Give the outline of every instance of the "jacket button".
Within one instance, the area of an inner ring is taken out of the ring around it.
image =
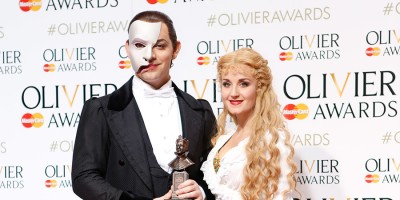
[[[125,165],[125,161],[124,160],[120,160],[118,161],[119,165],[124,166]]]

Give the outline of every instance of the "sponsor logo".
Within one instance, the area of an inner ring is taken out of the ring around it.
[[[400,183],[400,162],[398,159],[392,158],[371,158],[365,161],[365,169],[368,173],[364,178],[365,182],[369,184],[375,184],[379,183],[386,184],[395,184]]]
[[[131,65],[131,61],[129,60],[125,49],[125,45],[124,45],[120,46],[120,47],[118,51],[118,54],[119,56],[122,60],[119,61],[118,66],[121,69],[128,69],[132,67]]]
[[[282,52],[281,54],[280,52],[279,59],[282,61],[291,61],[293,58],[293,53],[291,52]]]
[[[16,50],[7,50],[5,51],[0,51],[0,73],[1,75],[20,74],[22,73],[21,56],[21,52]]]
[[[56,68],[54,64],[50,63],[52,64],[45,64],[43,67],[44,72],[54,72]]]
[[[371,46],[367,48],[365,52],[366,56],[370,57],[385,56],[399,56],[400,54],[400,34],[394,30],[374,30],[376,31],[371,31],[366,34],[366,41],[368,45],[370,45]]]
[[[131,64],[130,60],[121,60],[118,65],[120,69],[127,69],[131,68]]]
[[[96,52],[94,47],[80,47],[78,48],[73,48],[51,49],[46,49],[43,53],[43,58],[47,63],[43,65],[43,72],[76,72],[93,71],[97,70],[96,62],[95,53]]]
[[[284,93],[287,98],[293,100],[300,100],[304,101],[306,99],[310,100],[319,99],[320,101],[326,99],[326,103],[312,103],[313,107],[308,109],[312,112],[313,119],[331,119],[335,118],[340,119],[371,118],[388,117],[392,118],[398,115],[398,105],[396,97],[396,74],[392,71],[367,71],[365,72],[348,72],[344,74],[332,73],[319,75],[315,74],[297,75],[299,74],[290,75],[284,82]],[[328,99],[338,99],[336,102],[328,101]],[[292,115],[287,115],[289,119],[295,117]],[[288,109],[286,112],[295,112]],[[354,96],[359,102],[353,100]],[[380,99],[370,97],[379,97]]]
[[[57,180],[46,180],[45,183],[45,187],[50,188],[56,188],[57,186]]]
[[[24,171],[22,166],[18,165],[2,165],[4,166],[0,166],[0,190],[7,189],[23,189],[24,187],[23,171]]]
[[[321,159],[319,160],[299,160],[298,166],[298,170],[296,176],[296,182],[301,185],[305,184],[314,185],[314,184],[319,185],[324,184],[328,185],[335,184],[340,184],[339,161],[335,159]]]
[[[98,97],[109,94],[117,89],[117,86],[114,84],[105,83],[103,84],[79,84],[71,86],[64,85],[44,86],[29,86],[25,88],[22,92],[21,97],[23,106],[27,109],[34,109],[38,108],[43,109],[57,109],[64,105],[68,105],[69,108],[72,108],[75,104],[77,98],[83,103],[87,100],[93,97]]]
[[[371,47],[367,48],[365,52],[367,56],[379,56],[380,54],[380,48],[378,47]]]
[[[251,48],[254,44],[254,40],[250,38],[239,38],[235,39],[226,40],[206,41],[202,41],[198,42],[197,47],[197,51],[201,56],[198,57],[196,61],[198,65],[202,66],[211,64],[214,65],[218,62],[220,55],[223,55],[229,52],[231,52],[243,47]]]
[[[201,56],[197,58],[197,64],[200,65],[208,65],[210,62],[210,58],[207,56]]]
[[[44,185],[48,188],[70,188],[72,187],[71,178],[70,180],[71,169],[70,165],[47,165],[44,170],[46,178]]]
[[[378,174],[369,174],[365,176],[365,182],[370,183],[378,183],[380,180],[380,178]]]
[[[19,2],[19,6],[21,10],[25,12],[32,11],[36,11],[40,10],[40,9],[42,6],[42,1],[40,0],[20,0]]]
[[[279,42],[279,46],[282,51],[279,55],[279,60],[284,61],[303,61],[307,60],[311,61],[320,60],[340,59],[339,38],[339,34],[335,33],[324,33],[322,34],[305,35],[283,36]]]
[[[21,121],[22,125],[26,128],[32,128],[30,127],[39,128],[44,124],[44,118],[42,114],[38,113],[30,114],[32,113],[26,113],[22,116]]]
[[[291,120],[296,119],[294,118],[301,120],[305,119],[308,116],[309,112],[308,106],[305,104],[301,103],[296,105],[292,104],[287,104],[283,109],[283,115],[286,119]]]
[[[93,97],[98,97],[106,95],[116,90],[117,86],[113,84],[109,84],[90,84],[74,85],[73,87],[64,85],[46,86],[29,86],[24,89],[21,94],[22,104],[26,109],[58,109],[64,107],[72,109],[76,108],[81,109],[80,104]],[[47,128],[75,127],[79,124],[80,116],[80,112],[67,112],[63,113],[55,112],[46,116]],[[42,126],[44,122],[44,118],[42,114],[38,113],[33,114],[27,113],[22,117],[21,121],[24,127],[29,128],[34,127],[38,128]]]
[[[74,1],[68,0],[48,0],[46,11],[52,10],[57,11],[62,10],[89,9],[100,9],[109,7],[113,8],[118,6],[119,4],[119,0],[98,0],[94,1],[84,0],[72,0]]]
[[[168,2],[168,0],[148,0],[146,1],[150,4],[154,4],[159,3],[163,4]]]

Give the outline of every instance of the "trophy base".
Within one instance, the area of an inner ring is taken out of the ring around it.
[[[175,171],[174,173],[173,171],[173,175],[172,179],[173,183],[172,182],[173,186],[172,200],[193,200],[191,199],[182,199],[178,198],[176,194],[175,193],[176,190],[178,190],[178,185],[182,183],[188,179],[189,179],[189,174],[185,171]]]

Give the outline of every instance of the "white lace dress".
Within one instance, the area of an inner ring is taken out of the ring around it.
[[[227,132],[227,134],[220,136],[216,144],[209,154],[207,159],[203,164],[201,168],[204,174],[204,179],[207,183],[209,188],[217,200],[241,200],[240,189],[244,181],[242,172],[247,160],[245,152],[245,147],[248,142],[249,138],[243,140],[235,147],[231,149],[224,155],[220,161],[220,167],[217,173],[214,171],[213,160],[218,150],[225,144],[235,131],[233,130]],[[284,144],[284,134],[282,133],[277,144],[281,154],[281,174],[277,192],[274,196],[274,200],[283,200],[282,192],[288,188],[289,184],[286,175],[291,171],[286,161],[286,157],[289,155],[290,151]],[[289,197],[285,199],[293,199]]]

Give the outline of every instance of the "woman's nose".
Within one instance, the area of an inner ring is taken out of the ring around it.
[[[238,97],[239,95],[238,89],[237,86],[233,86],[230,92],[230,95],[233,97]]]

